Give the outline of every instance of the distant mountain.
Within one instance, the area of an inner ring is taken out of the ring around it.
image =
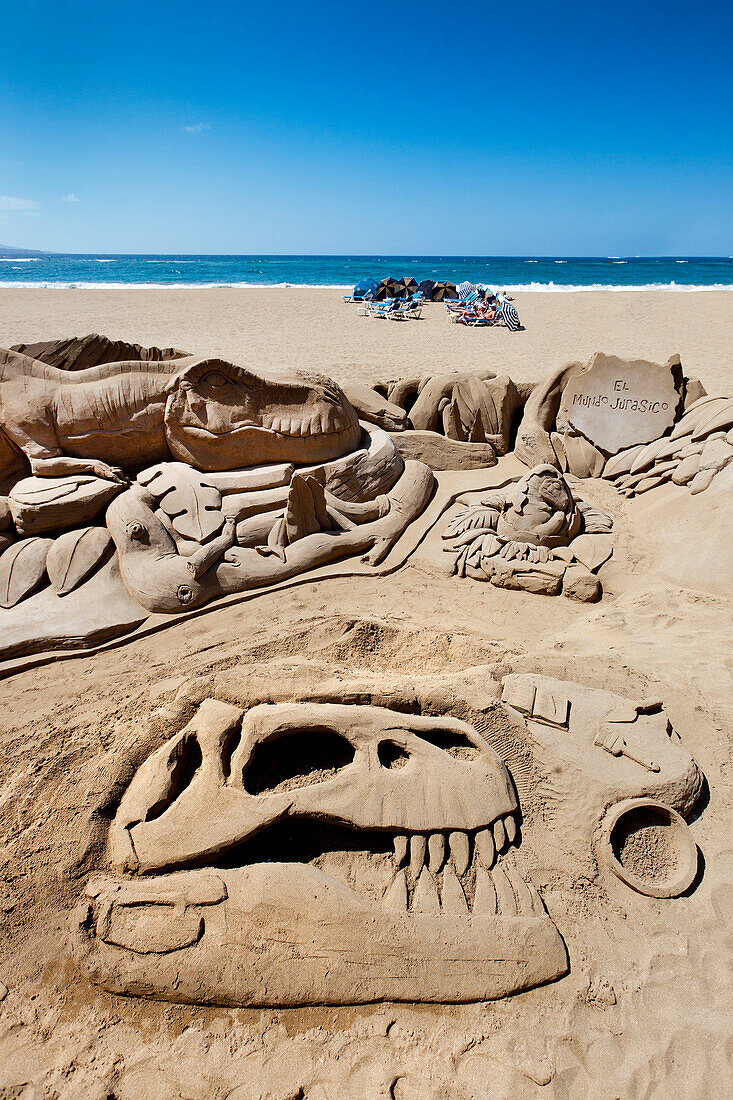
[[[26,249],[10,246],[0,244],[0,258],[8,259],[19,258],[40,258],[52,255],[52,253],[42,251]]]

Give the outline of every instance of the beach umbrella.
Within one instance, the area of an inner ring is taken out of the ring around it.
[[[457,290],[458,296],[461,298],[466,298],[470,294],[476,289],[473,284],[468,281],[464,281],[458,285]]]
[[[433,293],[435,286],[435,281],[429,279],[425,279],[420,282],[418,289],[419,291],[427,301],[433,301]]]
[[[354,286],[353,293],[354,298],[363,298],[369,294],[373,296],[376,292],[378,287],[376,280],[369,278],[363,278]]]
[[[405,288],[403,281],[392,277],[387,277],[382,279],[377,290],[376,296],[378,300],[383,300],[386,298],[394,298],[404,296]]]
[[[457,297],[456,289],[453,283],[445,281],[440,281],[435,284],[433,295],[433,301],[441,301],[446,298],[453,299]]]
[[[403,277],[402,281],[404,285],[406,294],[411,295],[417,292],[418,288],[418,285],[415,279],[411,277]]]

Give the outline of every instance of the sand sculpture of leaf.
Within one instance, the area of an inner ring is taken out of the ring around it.
[[[73,475],[67,477],[49,478],[29,477],[22,480],[15,488],[12,495],[19,504],[34,505],[40,505],[49,504],[74,494],[80,487],[101,480],[93,476]]]
[[[222,499],[219,490],[208,481],[205,475],[183,463],[164,463],[149,469],[138,475],[138,481],[147,487],[148,491],[158,499],[160,507],[171,520],[175,531],[183,537],[202,543],[206,541],[222,528],[224,520],[221,510]]]
[[[52,586],[60,597],[72,591],[93,572],[102,561],[111,542],[111,536],[105,527],[88,527],[66,532],[56,539],[48,552],[46,563],[47,570]]]
[[[13,607],[36,589],[41,583],[46,574],[46,559],[53,540],[39,537],[31,537],[13,544],[0,556],[0,606],[4,608]]]

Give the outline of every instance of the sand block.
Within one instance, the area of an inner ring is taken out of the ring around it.
[[[557,595],[560,591],[565,570],[564,564],[559,562],[549,562],[538,565],[514,560],[503,566],[499,559],[494,559],[497,563],[495,571],[490,580],[494,586],[512,590],[526,591],[538,594]]]
[[[495,448],[490,444],[467,442],[448,438],[434,431],[422,430],[410,430],[390,434],[399,453],[403,459],[415,459],[424,462],[436,471],[453,470],[473,470],[495,465],[497,460]]]
[[[9,506],[15,524],[21,534],[34,535],[73,528],[92,523],[112,499],[124,489],[124,484],[86,474],[76,474],[63,477],[27,477],[16,483],[9,494]]]
[[[683,459],[678,465],[671,478],[672,482],[678,485],[684,485],[689,484],[699,471],[700,462],[700,458],[699,454],[692,454]]]
[[[575,599],[584,602],[595,602],[601,598],[601,584],[597,577],[583,565],[572,565],[566,570],[563,581],[563,593],[566,597]]]
[[[614,454],[635,444],[646,443],[659,438],[673,425],[680,398],[675,385],[674,361],[662,366],[641,360],[624,360],[597,352],[586,369],[570,378],[562,394],[557,420],[560,431],[570,426],[605,453]]]
[[[613,552],[613,537],[609,534],[581,534],[572,541],[568,548],[580,563],[592,572],[596,572],[611,556]]]

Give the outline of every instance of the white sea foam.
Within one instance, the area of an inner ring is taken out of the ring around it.
[[[0,257],[0,262],[14,263],[37,262],[41,261],[44,257]]]
[[[196,283],[188,282],[165,283],[155,282],[103,282],[80,280],[71,282],[0,280],[0,287],[10,289],[70,289],[93,290],[194,290],[228,289],[257,290],[289,289],[351,291],[354,284],[334,284],[223,282]],[[632,285],[617,284],[613,285],[595,283],[586,285],[558,284],[551,281],[547,283],[534,282],[519,284],[501,283],[502,288],[512,293],[578,293],[604,291],[619,292],[674,291],[678,292],[733,291],[733,284],[718,283],[709,285],[699,284],[655,283]]]
[[[64,282],[50,281],[22,281],[0,280],[0,287],[11,289],[63,289],[98,290],[159,290],[244,289],[261,290],[278,289],[303,289],[351,291],[354,284],[303,284],[282,282],[276,283],[226,282],[193,283],[189,282],[162,283],[158,282],[124,282],[81,280]]]

